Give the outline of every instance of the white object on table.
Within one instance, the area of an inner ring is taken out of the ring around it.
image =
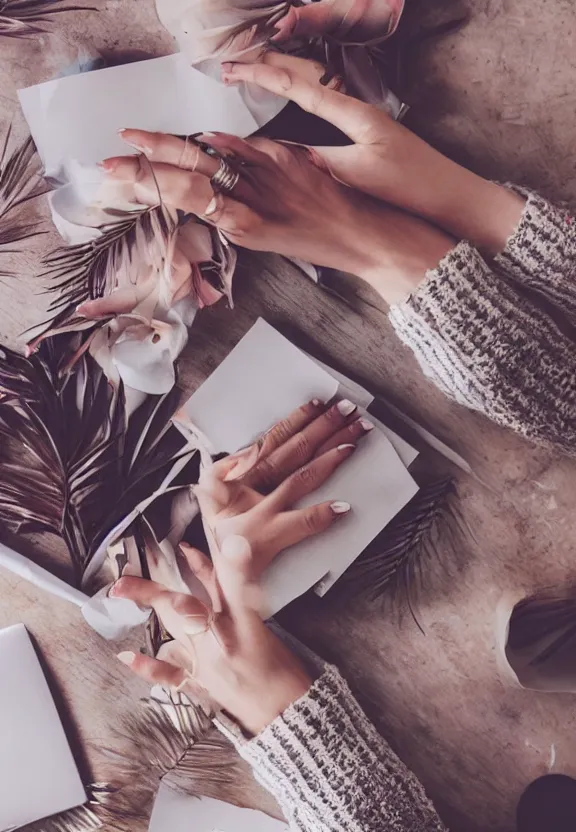
[[[84,804],[87,798],[58,714],[38,658],[25,627],[19,624],[0,631],[0,831],[5,832]]]
[[[116,134],[119,129],[128,127],[187,136],[197,132],[220,131],[247,137],[261,126],[246,105],[237,89],[225,86],[190,66],[183,54],[169,56],[58,78],[19,91],[20,102],[47,174],[56,176],[62,167],[73,159],[84,165],[95,164],[108,157],[135,152]]]
[[[390,441],[381,430],[376,429],[363,438],[354,454],[325,485],[300,502],[301,507],[334,499],[349,502],[354,510],[329,531],[285,551],[273,562],[264,575],[263,582],[268,616],[273,615],[297,597],[321,582],[318,594],[324,594],[341,576],[361,552],[417,492],[418,488]],[[338,383],[335,379],[261,318],[183,407],[184,414],[208,440],[214,452],[233,452],[251,442],[289,412],[314,397],[327,401],[338,392]]]
[[[148,832],[212,832],[288,832],[288,826],[284,823],[274,819],[261,812],[242,808],[210,798],[196,798],[177,792],[161,784],[155,803]]]

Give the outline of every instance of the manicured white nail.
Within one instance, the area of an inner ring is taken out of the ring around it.
[[[374,428],[374,424],[369,421],[365,419],[361,419],[360,424],[363,430],[367,432],[372,431]]]
[[[357,409],[357,405],[350,401],[345,399],[337,403],[336,407],[339,412],[342,416],[349,416]]]
[[[118,653],[117,657],[120,662],[128,666],[132,665],[136,657],[134,652],[128,651]]]
[[[354,444],[350,443],[346,444],[342,444],[337,447],[338,452],[339,451],[345,451],[351,449],[355,449],[356,447]]]
[[[320,407],[322,403],[321,402],[319,399],[315,398],[311,401],[311,404],[315,407]]]
[[[330,507],[333,513],[337,515],[342,515],[347,513],[352,509],[349,503],[341,501],[337,501],[332,503]]]

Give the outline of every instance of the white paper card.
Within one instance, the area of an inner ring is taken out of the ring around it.
[[[44,675],[28,633],[23,625],[16,625],[0,631],[0,830],[4,832],[84,804],[87,798]]]
[[[157,796],[148,832],[288,832],[288,826],[284,823],[274,819],[261,812],[242,808],[210,798],[194,798],[187,795],[178,793],[162,784]]]
[[[242,340],[189,400],[183,408],[189,418],[208,440],[217,453],[232,453],[249,444],[296,408],[316,397],[325,402],[336,396],[339,383],[262,319],[259,319]]]
[[[258,125],[237,89],[225,86],[190,66],[183,54],[176,54],[56,79],[19,91],[20,102],[46,171],[54,176],[63,163],[73,159],[84,164],[94,164],[108,157],[128,154],[131,149],[116,135],[119,128],[128,127],[188,136],[196,132],[219,131],[245,136],[258,129]]]
[[[286,605],[322,580],[326,592],[363,550],[417,492],[418,488],[390,441],[380,430],[374,430],[361,441],[356,452],[329,481],[300,504],[304,506],[326,501],[341,500],[351,503],[354,511],[328,532],[291,548],[279,556],[263,576],[268,615],[273,615]],[[264,321],[260,319],[232,352],[183,407],[185,413],[208,439],[216,452],[232,452],[246,445],[298,406],[315,397],[327,402],[338,391],[338,384],[329,374]]]

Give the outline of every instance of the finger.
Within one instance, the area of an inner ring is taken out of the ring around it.
[[[162,133],[131,129],[119,130],[122,140],[142,153],[153,162],[163,163],[210,177],[216,173],[220,164],[219,160],[203,152],[197,141],[190,139],[181,139],[175,136]]]
[[[319,457],[328,451],[341,445],[350,443],[355,444],[362,439],[371,431],[374,429],[374,425],[364,418],[354,420],[353,422],[334,434],[321,446],[316,451],[315,456]]]
[[[122,598],[134,601],[139,606],[143,608],[153,608],[154,604],[164,595],[170,593],[162,584],[135,577],[127,576],[119,579],[110,589],[109,596],[115,598]]]
[[[348,503],[341,501],[332,501],[305,508],[283,513],[276,518],[271,530],[274,535],[274,548],[270,551],[282,551],[311,537],[326,531],[334,524],[346,517],[351,512],[351,507]]]
[[[136,197],[143,204],[153,205],[161,201],[176,208],[199,215],[203,214],[214,197],[214,193],[208,178],[199,173],[184,171],[174,166],[161,163],[150,163],[143,157],[114,157],[104,161],[101,166],[110,178],[133,183]]]
[[[233,135],[218,132],[216,133],[206,133],[198,137],[198,140],[209,145],[223,155],[239,159],[244,162],[259,166],[265,166],[269,165],[269,159],[267,155],[257,148],[253,141],[248,141]]]
[[[206,631],[209,625],[210,611],[203,602],[193,596],[169,591],[160,584],[135,577],[124,577],[115,583],[110,592],[111,597],[130,599],[142,607],[154,609],[168,632],[176,639],[184,639],[189,636],[193,637]]]
[[[208,178],[198,173],[189,172],[167,164],[142,162],[143,157],[114,157],[104,161],[101,166],[111,178],[134,183],[135,196],[143,204],[154,205],[161,201],[168,205],[203,218],[220,228],[233,240],[240,242],[259,225],[259,220],[252,210],[242,203],[220,193],[215,194]]]
[[[118,655],[118,659],[132,670],[137,675],[153,685],[162,685],[163,687],[172,688],[179,687],[185,680],[187,676],[186,670],[176,666],[166,661],[130,652],[123,652]]]
[[[285,441],[273,452],[259,461],[243,480],[244,484],[256,489],[271,489],[279,485],[285,478],[304,465],[315,456],[317,449],[327,442],[331,436],[352,421],[357,410],[357,406],[348,400],[342,400],[333,406],[304,428]]]
[[[263,436],[259,442],[235,455],[237,464],[233,468],[226,468],[225,481],[230,482],[239,479],[252,470],[257,462],[267,458],[270,454],[283,445],[292,437],[316,419],[325,407],[319,399],[314,399],[292,412],[287,418],[282,420],[275,425]]]
[[[299,68],[291,56],[268,52],[264,58],[264,62],[255,64],[233,63],[223,75],[224,80],[233,83],[239,81],[255,83],[261,87],[295,102],[303,109],[331,123],[359,144],[371,144],[380,140],[383,125],[390,117],[374,107],[321,84],[310,80],[299,73]]]
[[[285,480],[260,504],[262,512],[278,512],[290,508],[300,500],[314,491],[330,478],[334,473],[356,450],[356,446],[350,443],[341,445],[314,459],[306,465],[300,468]]]
[[[182,541],[180,547],[186,561],[192,572],[204,588],[209,598],[214,612],[220,612],[222,609],[222,601],[213,564],[211,560],[203,553],[197,549]]]

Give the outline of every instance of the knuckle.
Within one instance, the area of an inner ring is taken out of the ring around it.
[[[305,460],[309,457],[311,450],[310,444],[309,440],[305,434],[301,432],[297,436],[295,440],[295,455],[298,460]]]
[[[306,466],[299,469],[294,475],[296,482],[301,485],[312,486],[317,482],[318,478],[317,472],[315,468],[311,466]]]
[[[271,440],[277,445],[283,445],[291,438],[292,432],[290,424],[287,420],[283,420],[272,428],[268,435]]]
[[[304,521],[307,531],[311,534],[316,534],[324,528],[323,518],[321,512],[317,509],[311,509],[304,514]]]

